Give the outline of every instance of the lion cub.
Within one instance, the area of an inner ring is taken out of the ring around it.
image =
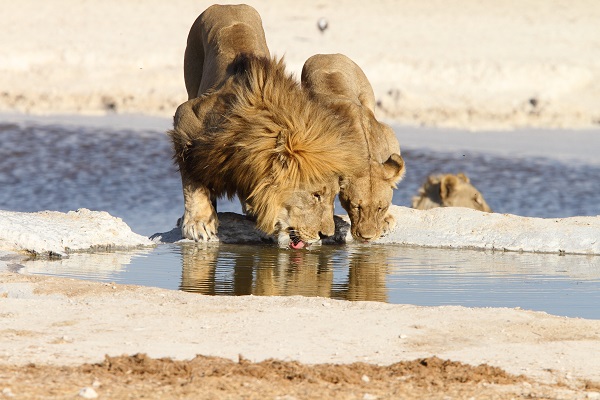
[[[423,210],[439,207],[465,207],[487,212],[492,212],[482,195],[470,182],[470,180],[463,172],[456,175],[449,174],[429,176],[424,184],[419,190],[419,195],[412,198],[412,208]]]
[[[374,240],[395,227],[395,220],[388,210],[392,200],[393,190],[405,174],[404,161],[400,154],[400,147],[392,128],[376,120],[374,113],[375,101],[373,89],[361,68],[350,59],[342,54],[319,54],[311,57],[304,64],[301,76],[302,85],[314,98],[323,103],[349,125],[341,132],[346,139],[348,147],[355,143],[354,153],[360,157],[357,172],[343,176],[340,182],[339,200],[342,206],[348,213],[351,223],[351,233],[354,239],[364,242]]]
[[[192,25],[188,38],[184,61],[184,77],[189,100],[178,107],[174,119],[174,129],[169,131],[182,180],[184,199],[184,212],[181,222],[182,235],[186,238],[205,241],[217,236],[218,218],[215,206],[216,198],[226,195],[230,198],[237,195],[248,213],[255,218],[257,228],[266,233],[277,235],[279,245],[301,248],[320,242],[321,236],[334,235],[333,205],[339,186],[339,176],[351,173],[356,165],[354,152],[346,147],[347,141],[341,133],[343,124],[334,114],[312,101],[292,76],[285,72],[284,62],[270,57],[260,16],[252,7],[245,5],[213,5],[203,12]]]

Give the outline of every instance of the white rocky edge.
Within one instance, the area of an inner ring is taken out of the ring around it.
[[[25,251],[40,255],[64,257],[70,252],[90,251],[99,249],[130,248],[153,245],[154,243],[146,237],[133,232],[128,225],[119,218],[115,217],[104,211],[92,211],[83,208],[65,213],[53,211],[43,211],[34,213],[14,212],[0,210],[0,250],[18,252]]]
[[[396,228],[386,236],[379,239],[373,243],[424,247],[453,248],[568,254],[600,255],[600,217],[541,218],[523,217],[509,214],[485,213],[465,208],[440,208],[424,211],[394,205],[389,209],[396,220]],[[168,232],[156,234],[149,238],[134,233],[124,221],[105,212],[80,209],[66,213],[51,211],[31,213],[0,211],[0,250],[17,252],[22,251],[44,255],[65,256],[70,252],[90,251],[111,248],[131,248],[183,241],[178,227]],[[220,213],[219,241],[227,243],[276,243],[275,239],[256,230],[252,221],[241,215],[233,213]],[[352,242],[348,216],[336,216],[336,236],[325,241],[326,244]]]
[[[546,253],[600,255],[600,217],[540,218],[518,216],[509,214],[487,213],[465,208],[438,208],[424,211],[392,205],[389,210],[396,220],[396,228],[386,236],[373,242],[379,244],[395,244],[408,246],[509,251]],[[219,240],[226,243],[277,242],[274,238],[265,235],[254,229],[252,222],[241,215],[232,213],[220,213]],[[324,243],[348,243],[352,241],[348,216],[336,216],[336,233],[334,237]],[[169,243],[189,240],[181,238],[179,227],[170,231],[153,235],[151,239],[157,243]]]

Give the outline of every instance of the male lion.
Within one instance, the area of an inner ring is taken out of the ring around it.
[[[400,147],[392,128],[376,120],[374,113],[375,101],[373,89],[361,68],[350,59],[342,54],[318,54],[309,58],[303,66],[301,77],[303,87],[316,99],[324,103],[342,119],[348,121],[350,125],[342,134],[349,142],[346,146],[356,143],[354,150],[360,159],[355,173],[345,175],[342,180],[339,197],[341,205],[348,213],[351,223],[351,233],[354,238],[363,242],[373,240],[392,229],[395,224],[394,217],[387,212],[392,199],[394,189],[405,173],[404,161],[400,154]]]
[[[419,190],[419,195],[412,198],[412,208],[424,210],[439,207],[465,207],[487,212],[492,212],[482,195],[470,182],[470,180],[463,172],[456,175],[449,174],[429,176],[424,184]]]
[[[286,73],[283,61],[270,58],[260,16],[252,7],[245,5],[213,5],[203,12],[194,23],[189,34],[184,61],[184,74],[189,100],[178,107],[174,119],[174,129],[169,132],[182,179],[185,209],[181,222],[182,235],[187,238],[205,241],[215,237],[219,225],[214,201],[221,196],[238,196],[248,214],[255,218],[257,228],[268,234],[277,234],[279,245],[300,248],[319,242],[320,237],[334,234],[333,203],[339,188],[339,176],[348,174],[355,165],[353,152],[344,146],[346,142],[341,134],[345,122],[311,100],[292,76]]]

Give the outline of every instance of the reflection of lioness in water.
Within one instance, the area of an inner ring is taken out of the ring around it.
[[[183,237],[197,240],[209,240],[217,234],[218,222],[214,202],[220,196],[238,196],[248,213],[255,217],[257,228],[269,234],[277,234],[280,244],[300,248],[318,242],[321,236],[334,234],[333,202],[339,187],[339,176],[350,174],[355,165],[353,152],[343,134],[345,122],[310,99],[290,74],[286,74],[283,62],[270,58],[260,17],[252,7],[245,5],[220,6],[215,4],[202,13],[194,23],[189,34],[184,63],[185,79],[189,100],[178,107],[174,120],[174,128],[170,133],[182,178],[185,211],[181,223]]]
[[[449,174],[429,176],[424,184],[419,190],[419,195],[412,198],[412,207],[418,209],[424,210],[439,207],[465,207],[487,212],[492,212],[482,195],[470,182],[470,180],[463,172],[456,175]]]
[[[393,228],[395,224],[394,218],[388,211],[393,195],[393,190],[405,174],[404,162],[400,154],[400,147],[392,128],[376,120],[374,115],[375,99],[372,87],[361,68],[347,57],[341,54],[318,54],[308,59],[304,65],[301,78],[303,86],[310,92],[313,97],[329,105],[340,117],[352,125],[342,133],[351,141],[344,146],[351,148],[353,141],[357,145],[352,149],[360,158],[359,168],[355,174],[346,175],[342,181],[339,198],[342,206],[347,211],[351,221],[351,233],[354,238],[363,241],[373,240]]]

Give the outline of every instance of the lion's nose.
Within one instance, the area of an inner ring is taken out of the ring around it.
[[[366,240],[364,241],[368,241],[372,239],[373,239],[373,235],[361,235],[363,234],[359,235],[361,239]]]
[[[375,233],[373,232],[358,231],[357,234],[357,235],[360,239],[365,241],[369,241],[375,238]]]

